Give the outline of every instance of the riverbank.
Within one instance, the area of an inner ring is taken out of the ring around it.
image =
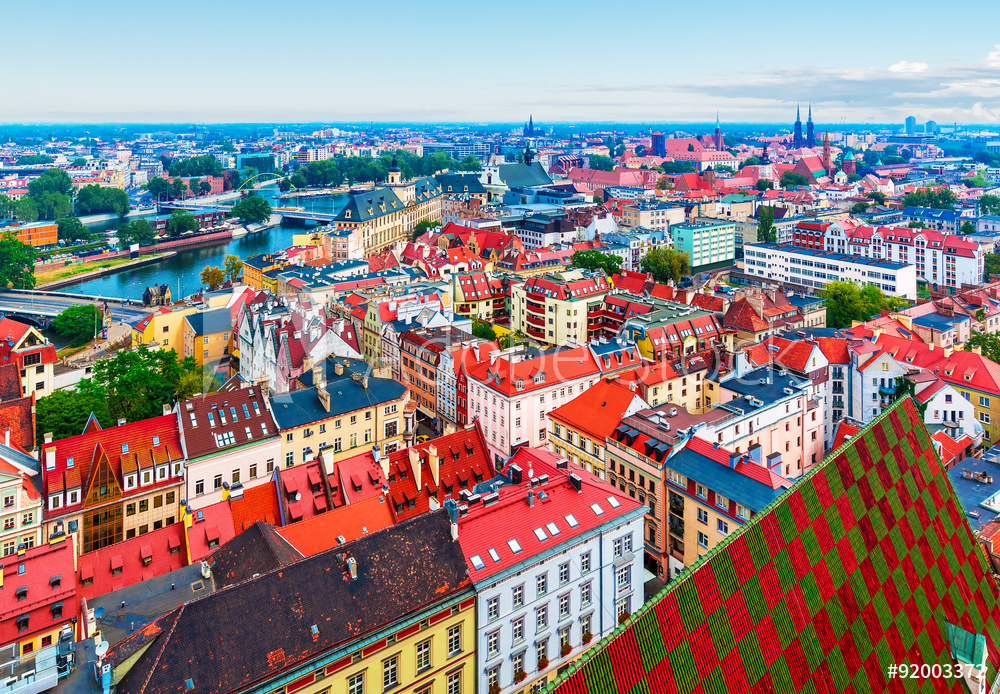
[[[92,224],[120,219],[116,213],[107,213],[105,214],[99,214],[83,216],[79,217],[80,221],[86,226]],[[156,209],[150,209],[148,210],[134,210],[129,212],[125,217],[126,219],[157,215]]]
[[[67,266],[46,269],[35,273],[36,289],[41,290],[51,290],[61,288],[100,277],[127,269],[165,260],[176,255],[176,251],[146,256],[136,259],[125,257],[107,259],[90,263],[80,263]]]

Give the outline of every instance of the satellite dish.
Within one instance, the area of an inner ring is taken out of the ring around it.
[[[300,501],[302,497],[300,492],[296,492],[295,499],[296,501]]]
[[[96,645],[95,651],[95,655],[99,658],[103,658],[107,653],[109,649],[109,642],[105,641],[102,641]]]
[[[105,609],[102,605],[94,609],[94,615],[95,619],[102,619],[105,613]]]

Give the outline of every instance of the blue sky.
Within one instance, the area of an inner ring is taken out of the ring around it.
[[[919,121],[1000,123],[1000,3],[948,4],[843,1],[835,3],[717,0],[713,2],[550,0],[379,2],[217,0],[150,2],[51,0],[43,13],[22,0],[0,0],[4,35],[5,63],[0,88],[0,121],[237,122],[274,121],[520,121],[532,113],[539,122],[601,120],[634,122],[710,121],[718,109],[724,122],[791,121],[796,101],[812,102],[818,123],[899,122],[912,113]]]

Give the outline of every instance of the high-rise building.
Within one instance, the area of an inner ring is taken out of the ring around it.
[[[916,132],[916,118],[913,116],[908,116],[905,121],[905,133],[908,135],[914,135]]]
[[[803,146],[802,127],[799,108],[797,104],[797,117],[794,125],[793,148],[795,149],[799,149]]]
[[[935,134],[938,130],[938,124],[933,120],[928,120],[925,125],[925,133],[930,134]]]

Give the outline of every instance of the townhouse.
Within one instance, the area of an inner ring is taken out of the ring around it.
[[[723,329],[714,313],[672,301],[656,300],[651,302],[651,309],[641,313],[642,307],[625,307],[631,317],[626,317],[620,329],[620,337],[633,341],[644,359],[660,362],[708,350],[717,344],[722,335]]]
[[[578,270],[568,270],[529,278],[522,283],[511,283],[510,288],[510,330],[523,332],[531,338],[548,345],[564,345],[572,341],[582,344],[599,334],[601,321],[602,301],[612,287],[603,271],[589,272]]]
[[[232,344],[230,339],[233,328],[232,314],[228,308],[217,308],[204,311],[195,311],[184,316],[183,329],[183,357],[193,357],[199,366],[225,367],[228,374],[228,359]]]
[[[6,557],[14,554],[21,549],[29,549],[42,543],[42,521],[43,509],[41,480],[38,469],[38,461],[21,451],[11,447],[9,439],[5,439],[6,443],[0,445],[0,557]]]
[[[483,494],[463,494],[455,507],[458,541],[467,560],[469,578],[476,590],[476,692],[536,691],[553,680],[558,672],[615,629],[621,620],[643,604],[643,574],[640,552],[644,507],[618,490],[547,452],[523,447],[516,452],[499,484]]]
[[[452,274],[452,304],[454,312],[460,316],[492,322],[496,317],[506,314],[507,296],[501,281],[483,271]]]
[[[54,368],[57,358],[55,347],[51,343],[39,330],[29,325],[6,318],[0,318],[0,365],[15,364],[20,374],[21,394],[26,396],[33,393],[36,399],[50,395],[54,389]]]
[[[415,225],[421,221],[439,221],[441,216],[441,185],[433,178],[420,178],[404,182],[398,167],[392,167],[386,186],[349,195],[348,201],[336,216],[333,223],[338,232],[350,232],[349,246],[357,246],[361,248],[365,257],[406,240]]]
[[[448,368],[442,368],[442,355],[472,338],[470,334],[449,326],[438,328],[415,328],[403,333],[400,339],[401,382],[411,390],[418,412],[431,422],[439,433],[444,431],[444,417],[440,414],[446,410],[450,421],[455,422],[455,383],[453,367],[449,375]],[[447,390],[441,393],[442,386]]]

